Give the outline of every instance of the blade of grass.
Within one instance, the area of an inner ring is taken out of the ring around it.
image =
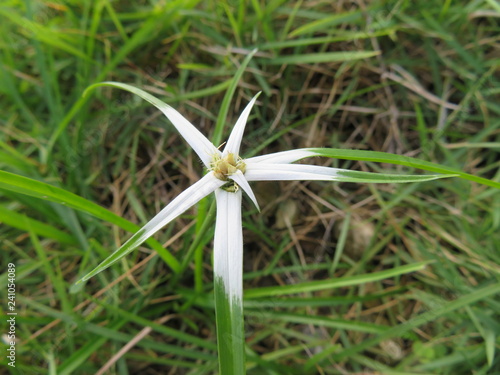
[[[231,84],[227,90],[225,95],[223,99],[219,110],[214,132],[212,138],[214,145],[219,145],[222,139],[223,134],[227,116],[229,109],[230,104],[234,95],[235,91],[246,68],[253,56],[257,51],[255,48],[254,50],[250,51],[241,64],[233,76]]]
[[[404,274],[422,270],[431,262],[420,262],[418,263],[410,264],[387,270],[366,274],[328,280],[315,281],[290,285],[267,287],[248,289],[245,292],[245,298],[249,299],[282,295],[308,292],[358,285],[397,276]]]
[[[29,231],[31,241],[35,249],[39,259],[43,265],[43,267],[51,282],[51,284],[54,288],[56,292],[62,307],[63,313],[68,315],[72,314],[72,306],[69,299],[64,282],[61,276],[56,274],[53,266],[48,258],[46,249],[43,247],[35,233],[33,231]]]
[[[348,12],[325,17],[311,22],[301,26],[289,33],[289,39],[300,35],[313,33],[317,31],[324,32],[325,29],[330,29],[337,25],[347,22],[351,22],[359,20],[363,17],[363,12],[359,11],[355,11],[351,12]]]
[[[359,160],[386,163],[407,166],[433,172],[448,174],[452,174],[464,179],[500,189],[500,182],[498,182],[475,176],[461,171],[457,169],[426,161],[410,157],[375,151],[371,151],[339,149],[331,149],[311,148],[310,151],[315,152],[319,156],[350,160]]]
[[[250,311],[246,312],[246,316],[253,316],[259,319],[266,318],[266,319],[275,320],[297,324],[313,325],[313,326],[334,328],[336,329],[379,334],[390,330],[390,327],[382,325],[371,323],[341,319],[333,319],[328,317],[307,315],[303,314],[281,313],[270,311]]]
[[[69,315],[28,298],[19,295],[19,300],[25,305],[46,315],[63,321],[72,324],[76,324],[87,333],[91,333],[95,334],[97,339],[106,341],[109,340],[114,340],[125,343],[129,342],[135,335],[118,331],[125,324],[130,322],[126,319],[119,319],[112,321],[106,326],[85,322],[78,317]],[[190,348],[188,349],[174,345],[170,345],[148,339],[144,339],[136,345],[139,347],[151,349],[171,355],[178,355],[183,357],[206,361],[215,361],[215,355]],[[75,362],[82,364],[81,359],[85,360],[94,352],[81,348],[82,352],[78,354],[79,350],[72,355],[62,364],[63,368],[75,366]]]
[[[354,60],[367,59],[378,55],[381,53],[377,51],[348,51],[346,52],[331,52],[295,55],[281,56],[273,58],[260,60],[261,64],[266,65],[300,64],[328,63],[335,62],[356,61]]]
[[[38,235],[53,239],[64,244],[69,244],[73,245],[77,244],[76,238],[52,226],[18,213],[5,207],[0,204],[0,220],[3,224],[11,226],[15,228],[23,230],[27,232],[30,230],[37,235]]]
[[[21,16],[10,10],[0,8],[0,14],[6,19],[29,32],[32,36],[35,39],[80,58],[84,60],[92,61],[89,57],[71,45],[60,38],[59,33],[50,28],[38,23],[33,22],[26,18]]]
[[[333,276],[337,267],[344,249],[347,237],[349,230],[351,213],[347,213],[342,224],[341,232],[338,240],[335,249],[334,257],[330,268],[329,273],[331,277]]]
[[[137,314],[125,310],[94,298],[88,296],[89,299],[100,305],[105,309],[129,321],[145,327],[151,327],[153,330],[163,334],[168,337],[195,345],[201,348],[207,349],[215,351],[217,347],[213,342],[186,333],[173,328],[167,327],[162,324],[160,324],[142,317]]]
[[[27,195],[58,203],[78,210],[84,212],[118,226],[125,230],[136,233],[140,228],[127,220],[94,203],[62,189],[39,181],[0,170],[0,189],[4,189],[18,193]],[[153,249],[157,251],[162,258],[174,272],[178,272],[180,265],[176,258],[165,249],[155,239],[149,239],[147,242]]]

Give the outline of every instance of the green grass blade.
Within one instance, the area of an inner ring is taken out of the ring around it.
[[[254,55],[258,51],[255,49],[250,51],[241,64],[234,75],[232,79],[231,84],[227,90],[220,107],[215,128],[214,133],[212,137],[214,145],[218,146],[221,142],[224,130],[224,127],[229,109],[229,107],[241,77],[250,61]]]
[[[57,229],[52,226],[18,213],[5,207],[0,205],[0,220],[3,224],[11,226],[15,228],[23,230],[27,232],[31,230],[34,234],[53,239],[65,244],[70,244],[74,245],[78,243],[74,237],[69,234]]]
[[[338,172],[334,179],[335,181],[363,183],[405,183],[429,181],[442,178],[456,177],[457,175],[448,174],[438,175],[410,175],[388,174],[368,172],[358,171],[343,170]]]
[[[58,203],[75,209],[84,212],[118,226],[130,232],[137,232],[140,228],[127,220],[96,204],[63,189],[32,179],[0,170],[0,188],[18,193],[27,195]],[[179,263],[175,257],[162,247],[160,243],[153,239],[148,239],[147,243],[152,246],[171,268],[174,272],[178,272],[179,268]]]
[[[320,327],[327,327],[337,329],[361,332],[381,334],[390,329],[390,327],[378,324],[356,321],[341,319],[333,319],[323,316],[317,316],[301,314],[286,313],[282,313],[267,311],[258,311],[251,311],[245,312],[247,316],[255,316],[261,319],[265,318],[271,320],[275,320],[297,324],[312,325]]]
[[[4,17],[32,34],[33,38],[61,50],[80,58],[83,60],[92,61],[89,57],[77,49],[70,43],[68,43],[61,39],[58,32],[53,31],[53,29],[31,21],[29,19],[20,16],[14,12],[3,9],[0,8],[0,14]],[[68,35],[61,32],[61,35]]]
[[[293,285],[289,285],[257,288],[253,289],[249,289],[245,291],[245,298],[249,299],[254,298],[277,296],[288,294],[302,293],[343,287],[357,285],[376,281],[398,276],[404,274],[418,271],[424,269],[429,262],[419,262],[391,269],[373,273],[353,276],[334,279],[308,282]]]
[[[289,38],[295,37],[300,35],[312,33],[318,31],[324,32],[325,28],[330,29],[335,26],[342,23],[356,21],[363,17],[363,13],[360,11],[353,12],[348,12],[325,17],[311,22],[299,27],[291,32],[290,31]]]
[[[93,301],[113,313],[120,316],[128,321],[133,322],[144,327],[149,327],[155,331],[161,333],[170,338],[183,341],[209,350],[216,350],[216,345],[212,341],[208,341],[204,339],[164,325],[165,324],[160,324],[140,316],[135,313],[114,306],[94,298],[90,297]]]
[[[62,307],[63,313],[68,314],[68,315],[72,313],[71,309],[72,307],[65,285],[64,281],[61,274],[56,274],[55,270],[59,269],[61,267],[54,267],[50,260],[46,250],[40,242],[37,236],[33,231],[29,231],[31,241],[35,249],[39,259],[43,266],[55,290]]]
[[[314,152],[318,156],[350,160],[359,160],[386,163],[407,166],[433,172],[456,175],[459,177],[464,179],[500,189],[500,182],[498,182],[475,176],[464,172],[457,169],[426,161],[410,157],[375,151],[352,150],[342,149],[320,148],[311,148],[307,150]]]
[[[379,52],[375,51],[349,51],[347,52],[333,52],[325,53],[303,54],[297,55],[281,56],[269,59],[264,59],[260,60],[262,64],[267,65],[297,64],[329,63],[334,62],[342,62],[366,59],[379,55]]]

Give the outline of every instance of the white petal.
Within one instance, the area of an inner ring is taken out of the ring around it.
[[[219,180],[211,172],[191,186],[174,199],[151,220],[119,248],[98,265],[95,269],[85,276],[82,280],[86,280],[107,268],[116,262],[139,246],[150,237],[164,226],[181,214],[200,200],[224,184],[224,181]]]
[[[184,212],[192,206],[224,184],[224,181],[219,180],[211,172],[185,190],[175,198],[132,237],[121,247],[133,245],[134,248],[140,245],[159,230]]]
[[[251,164],[247,164],[245,175],[247,181],[264,181],[287,180],[336,180],[337,173],[344,170],[334,168],[318,166],[297,164],[273,164],[263,163]]]
[[[236,170],[238,171],[234,174],[230,176],[230,179],[234,180],[250,198],[258,210],[260,211],[260,207],[259,206],[256,198],[250,186],[243,173],[239,170]]]
[[[214,242],[214,276],[222,279],[226,292],[234,303],[241,303],[243,291],[242,287],[243,259],[243,243],[241,213],[241,190],[234,193],[220,189],[216,189],[217,213]]]
[[[230,135],[225,148],[223,152],[223,157],[230,153],[238,155],[243,135],[248,118],[251,110],[256,100],[261,92],[258,92],[247,105],[239,117]]]
[[[273,164],[285,164],[292,163],[301,159],[314,156],[317,154],[307,149],[298,149],[296,150],[292,150],[280,152],[259,156],[253,157],[245,160],[246,164],[268,163]]]
[[[206,167],[209,167],[214,155],[221,155],[220,151],[197,129],[186,119],[181,114],[171,107],[166,105],[159,108],[167,117],[172,123],[197,154],[200,158]]]
[[[170,106],[152,95],[136,87],[127,84],[115,82],[105,82],[98,85],[105,85],[120,88],[133,93],[152,104],[165,114],[165,115],[177,129],[181,135],[189,144],[197,154],[205,165],[208,168],[214,155],[220,155],[220,151],[197,129],[186,119],[178,112]]]

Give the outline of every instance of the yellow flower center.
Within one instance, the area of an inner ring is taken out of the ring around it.
[[[235,173],[238,171],[238,170],[245,174],[246,166],[243,160],[237,155],[230,153],[223,158],[216,156],[212,162],[210,168],[213,172],[215,176],[219,179],[223,181],[228,181],[228,183],[221,187],[228,192],[236,192],[239,187],[234,181],[230,181],[228,177]]]
[[[227,181],[229,176],[235,173],[239,170],[244,173],[246,169],[246,166],[244,162],[239,156],[230,153],[224,158],[217,157],[212,161],[211,165],[211,169],[214,173],[217,178],[224,181]]]

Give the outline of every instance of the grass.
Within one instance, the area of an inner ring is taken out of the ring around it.
[[[17,349],[15,369],[1,356],[5,373],[18,374],[217,374],[211,255],[214,203],[207,199],[165,228],[155,239],[84,285],[72,285],[203,173],[200,163],[158,111],[130,94],[104,88],[82,97],[87,86],[108,79],[142,87],[174,106],[212,139],[222,140],[246,103],[258,90],[263,92],[251,116],[242,148],[254,154],[304,147],[327,147],[387,152],[437,163],[498,182],[500,128],[497,2],[491,1],[458,2],[392,1],[322,2],[305,1],[182,1],[126,3],[103,0],[92,2],[6,2],[1,6],[0,77],[0,217],[2,302],[7,283],[7,263],[16,264]],[[500,197],[496,188],[456,178],[409,185],[369,185],[314,183],[270,183],[254,185],[262,213],[244,203],[247,368],[249,374],[499,374]],[[319,157],[316,163],[360,170],[412,172],[412,167]],[[250,50],[259,49],[236,86],[232,101],[224,100],[233,76]],[[8,187],[13,179],[41,189],[36,197]],[[58,204],[60,188],[73,204]],[[227,109],[228,123],[221,122],[220,109]],[[50,184],[52,190],[18,176]],[[5,318],[0,326],[7,333]]]

